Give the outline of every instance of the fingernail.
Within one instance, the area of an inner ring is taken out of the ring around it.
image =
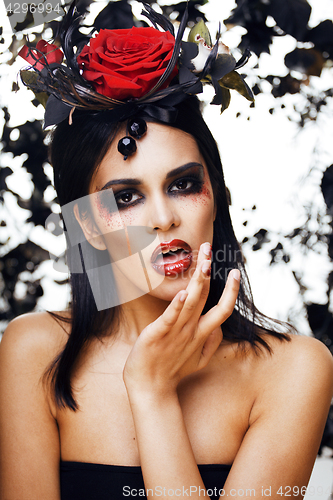
[[[183,290],[180,294],[179,298],[180,302],[184,302],[186,299],[187,295],[187,291]]]
[[[238,269],[235,269],[231,271],[232,275],[232,276],[236,281],[240,281],[240,273]]]
[[[211,247],[210,243],[207,242],[203,244],[203,252],[206,256],[210,257],[211,255]]]
[[[211,265],[210,261],[206,260],[205,260],[202,265],[202,270],[203,274],[207,275],[205,276],[210,276],[210,269]]]

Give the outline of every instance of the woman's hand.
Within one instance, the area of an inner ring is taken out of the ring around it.
[[[201,245],[195,272],[186,289],[178,292],[163,314],[143,330],[134,345],[125,365],[123,375],[127,390],[133,390],[143,392],[157,393],[164,396],[169,393],[174,393],[180,380],[184,377],[206,366],[222,341],[222,333],[220,325],[230,316],[234,308],[238,294],[240,275],[238,270],[232,270],[229,274],[225,289],[217,305],[202,316],[201,314],[209,293],[210,258],[203,252],[208,243]]]

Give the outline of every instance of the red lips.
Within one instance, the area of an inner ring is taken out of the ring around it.
[[[175,239],[169,242],[162,242],[154,251],[151,257],[151,263],[156,272],[162,275],[169,276],[174,276],[182,273],[188,270],[192,262],[192,249],[184,240]]]

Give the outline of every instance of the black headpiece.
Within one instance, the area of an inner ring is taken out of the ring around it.
[[[202,84],[214,85],[215,93],[212,104],[221,105],[221,112],[228,107],[230,100],[230,89],[235,89],[250,101],[254,100],[252,92],[242,77],[236,70],[246,63],[250,55],[247,50],[237,63],[227,47],[220,40],[220,31],[213,46],[207,26],[201,21],[192,28],[187,42],[182,40],[188,17],[186,8],[175,38],[174,28],[170,20],[153,10],[151,6],[144,3],[142,14],[150,20],[153,27],[132,28],[127,30],[101,30],[96,36],[94,27],[88,36],[78,31],[83,18],[76,11],[77,0],[74,0],[62,22],[58,38],[62,47],[40,40],[35,47],[24,46],[19,53],[31,66],[29,70],[21,70],[22,82],[38,94],[47,98],[45,109],[44,128],[67,119],[71,122],[74,110],[79,109],[91,112],[107,112],[111,122],[127,121],[127,136],[119,141],[118,149],[126,158],[136,151],[135,139],[139,139],[146,131],[146,123],[136,115],[142,113],[167,124],[174,122],[177,115],[176,105],[190,95],[202,92]]]

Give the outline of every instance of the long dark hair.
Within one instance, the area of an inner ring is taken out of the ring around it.
[[[192,135],[196,141],[207,166],[214,194],[217,210],[214,228],[212,255],[212,270],[210,291],[203,313],[216,305],[224,289],[228,271],[237,267],[241,273],[240,289],[236,306],[232,314],[223,325],[223,337],[244,347],[247,341],[257,352],[262,347],[270,352],[271,348],[261,335],[265,333],[282,340],[289,340],[288,332],[292,327],[281,322],[268,318],[255,308],[241,250],[234,233],[229,212],[228,199],[218,147],[201,115],[200,102],[194,95],[177,105],[178,115],[172,126]],[[93,174],[106,153],[115,135],[118,125],[111,124],[107,112],[100,112],[95,114],[74,112],[72,125],[68,124],[67,120],[59,124],[53,132],[50,150],[52,163],[54,170],[54,181],[60,207],[87,195],[90,182]],[[61,407],[68,407],[75,411],[78,407],[74,398],[71,383],[71,375],[82,348],[94,337],[101,338],[112,330],[117,331],[121,317],[121,305],[98,312],[90,286],[81,249],[74,255],[69,244],[68,266],[72,271],[75,259],[81,258],[83,273],[71,273],[70,280],[72,292],[70,325],[71,331],[65,347],[46,372],[54,388],[55,401]],[[67,319],[50,312],[58,321]]]

